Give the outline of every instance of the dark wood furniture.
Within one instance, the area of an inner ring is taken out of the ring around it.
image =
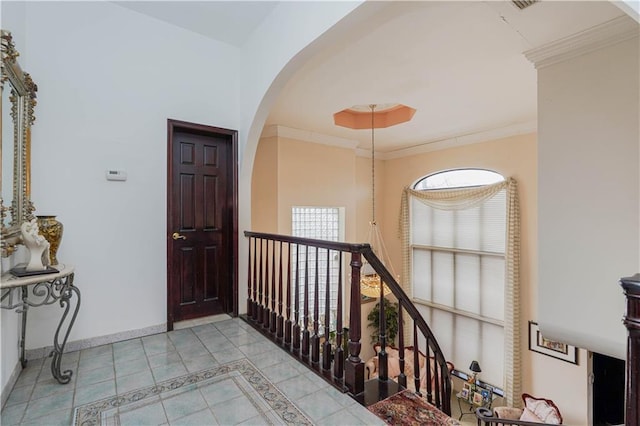
[[[620,279],[620,283],[624,290],[627,301],[626,313],[623,321],[628,330],[626,373],[626,399],[625,424],[628,426],[640,426],[640,413],[639,409],[640,395],[640,369],[638,364],[640,363],[640,274],[635,274],[634,276]]]

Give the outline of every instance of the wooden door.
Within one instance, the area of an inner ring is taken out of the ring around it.
[[[168,259],[167,296],[168,330],[173,329],[173,322],[221,313],[237,314],[237,167],[237,131],[176,121],[168,120],[168,196],[167,233]]]

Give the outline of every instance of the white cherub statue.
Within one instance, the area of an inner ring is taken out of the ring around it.
[[[41,271],[46,269],[49,264],[49,250],[50,244],[43,236],[39,234],[39,228],[37,223],[37,219],[33,218],[30,222],[23,222],[21,226],[21,231],[23,243],[29,251],[30,255],[29,261],[26,267],[26,271]]]

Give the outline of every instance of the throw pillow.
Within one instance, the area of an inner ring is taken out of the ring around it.
[[[536,398],[527,394],[523,394],[522,397],[526,407],[536,415],[542,422],[550,424],[562,424],[562,417],[558,408],[551,400],[540,398]]]
[[[525,407],[522,412],[522,414],[519,419],[521,421],[538,422],[536,423],[543,422],[541,421],[543,420],[536,416],[534,412]]]

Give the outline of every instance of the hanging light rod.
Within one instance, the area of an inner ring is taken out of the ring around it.
[[[390,272],[395,275],[379,228],[376,222],[375,177],[375,128],[384,128],[410,121],[415,113],[416,109],[400,104],[375,104],[357,105],[333,114],[335,125],[355,129],[370,129],[371,133],[371,185],[372,217],[367,238],[372,250]],[[365,260],[361,270],[360,288],[361,294],[370,297],[383,297],[391,292],[386,284],[382,285],[381,278]]]
[[[409,121],[411,120],[416,111],[414,108],[401,104],[396,103],[394,104],[375,104],[373,128],[385,128]],[[354,129],[372,129],[371,110],[371,103],[364,105],[357,105],[340,111],[333,114],[334,120],[334,124],[343,127]]]

